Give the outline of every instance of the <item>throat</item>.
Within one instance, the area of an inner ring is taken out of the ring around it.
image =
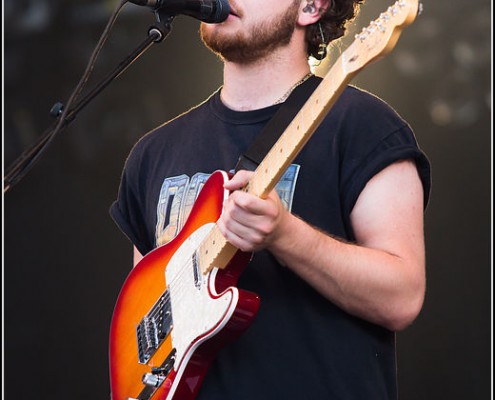
[[[230,79],[226,72],[224,81],[225,83],[220,93],[221,99],[224,105],[233,110],[238,111],[250,111],[268,107],[277,104],[283,103],[297,87],[309,79],[313,75],[307,68],[297,73],[292,73],[288,76],[278,75],[274,74],[270,75],[262,74],[235,74],[236,79]]]

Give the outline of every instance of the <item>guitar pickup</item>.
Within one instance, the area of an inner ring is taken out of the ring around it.
[[[196,288],[200,289],[201,287],[201,278],[200,269],[197,252],[195,251],[192,256],[192,262],[194,278],[194,281]]]

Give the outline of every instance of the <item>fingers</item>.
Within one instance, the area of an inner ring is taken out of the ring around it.
[[[242,170],[238,172],[231,178],[231,179],[224,184],[225,189],[231,191],[239,190],[246,186],[252,176],[254,172],[250,171]]]
[[[264,243],[265,237],[256,230],[242,224],[234,220],[226,218],[221,218],[217,223],[218,226],[221,232],[227,240],[230,243],[241,250],[246,252],[259,250],[264,247]]]
[[[283,207],[275,191],[266,199],[261,199],[251,194],[238,190],[246,185],[252,175],[252,172],[246,171],[239,171],[231,180],[224,185],[227,190],[232,190],[231,194],[225,202],[223,212],[217,224],[220,230],[224,236],[231,244],[244,251],[256,251],[265,248],[269,245],[280,219]]]
[[[264,204],[262,200],[243,192],[235,192],[225,201],[222,215],[218,222],[220,230],[230,243],[244,251],[254,251],[262,248],[266,238],[271,232],[272,219],[270,216],[270,212]]]

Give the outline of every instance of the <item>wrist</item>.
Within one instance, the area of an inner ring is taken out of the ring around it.
[[[297,217],[284,208],[283,207],[277,227],[270,241],[268,248],[267,249],[286,265],[285,256],[288,252],[288,251],[296,245],[297,227],[297,221],[301,221]]]

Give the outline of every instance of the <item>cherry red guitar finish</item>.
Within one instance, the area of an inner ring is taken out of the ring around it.
[[[251,323],[259,307],[259,298],[255,294],[235,288],[239,276],[249,260],[250,254],[237,252],[225,269],[214,269],[203,276],[201,290],[196,287],[193,256],[187,247],[195,244],[205,235],[196,233],[203,230],[207,231],[220,217],[223,202],[227,194],[223,188],[227,174],[217,171],[207,181],[198,198],[184,227],[175,239],[151,252],[131,271],[122,288],[113,315],[110,334],[110,375],[113,400],[142,399],[162,400],[169,399],[192,399],[196,396],[209,366],[220,348],[243,332]],[[170,330],[161,341],[156,339],[156,322],[161,320],[153,317],[150,312],[165,292],[170,297],[167,310],[171,319]],[[174,335],[174,330],[190,329],[191,324],[194,334],[185,340]],[[152,374],[152,368],[164,367],[164,362],[171,357],[172,361],[170,369],[160,374]],[[155,347],[145,360],[139,358],[139,344],[142,348]],[[157,378],[157,387],[143,384],[142,379],[145,374],[152,378]],[[206,298],[196,298],[200,290]],[[208,317],[209,309],[219,309]],[[180,272],[168,274],[170,268]],[[176,291],[172,286],[181,284]],[[207,304],[197,304],[198,300]],[[179,253],[186,253],[185,258]],[[218,308],[215,303],[221,303]],[[138,332],[140,324],[142,329]]]

